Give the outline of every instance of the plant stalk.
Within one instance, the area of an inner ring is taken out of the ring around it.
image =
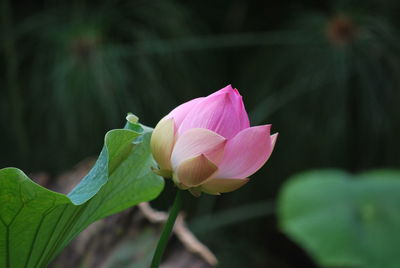
[[[178,189],[169,215],[167,221],[164,226],[159,240],[152,260],[151,267],[152,268],[158,268],[159,266],[169,238],[175,222],[182,205],[182,191]]]

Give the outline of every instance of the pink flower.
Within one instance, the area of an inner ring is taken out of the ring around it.
[[[165,177],[172,177],[176,185],[182,189],[189,189],[193,193],[198,194],[204,192],[211,194],[217,194],[236,190],[248,182],[248,178],[264,165],[272,153],[278,134],[270,135],[271,125],[266,125],[250,127],[248,116],[243,103],[242,98],[237,89],[228,86],[206,97],[196,98],[177,107],[161,120],[154,129],[151,140],[151,148],[154,158],[159,166],[157,173]]]

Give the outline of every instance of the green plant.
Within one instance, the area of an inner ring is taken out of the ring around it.
[[[34,183],[21,170],[14,168],[5,168],[0,170],[0,238],[0,267],[46,267],[55,256],[75,237],[90,224],[100,219],[123,210],[144,201],[148,201],[158,196],[163,188],[164,182],[162,178],[154,174],[149,168],[155,164],[149,149],[149,140],[151,129],[135,124],[128,123],[127,127],[132,129],[117,129],[109,131],[105,137],[105,145],[95,165],[85,178],[67,196],[50,191]]]
[[[354,175],[338,170],[323,170],[306,172],[295,176],[287,182],[280,193],[279,202],[279,217],[281,229],[290,237],[305,249],[321,267],[363,267],[368,268],[389,267],[398,267],[399,257],[396,250],[399,246],[400,236],[398,229],[400,222],[399,210],[400,206],[399,192],[400,188],[400,172],[395,170],[376,170]]]

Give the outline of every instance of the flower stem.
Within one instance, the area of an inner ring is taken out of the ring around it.
[[[164,226],[153,257],[151,265],[151,268],[158,268],[159,266],[169,238],[174,225],[175,221],[180,210],[182,205],[182,191],[178,189],[168,218],[166,223]]]

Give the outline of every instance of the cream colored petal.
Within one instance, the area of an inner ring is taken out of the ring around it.
[[[157,125],[153,131],[150,144],[152,153],[155,160],[159,164],[160,169],[165,170],[172,170],[171,166],[171,162],[170,160],[175,140],[175,132],[174,121],[173,117],[168,119],[162,119]]]
[[[203,154],[189,159],[183,162],[178,166],[176,174],[178,178],[179,182],[189,187],[194,187],[199,185],[205,181],[211,176],[218,170],[217,166],[213,163]]]
[[[200,197],[201,195],[201,189],[198,189],[201,187],[196,187],[194,188],[189,188],[188,191],[195,197]]]
[[[156,174],[162,177],[167,178],[172,178],[172,171],[170,170],[165,170],[159,169],[152,167],[151,166],[151,170]]]
[[[201,187],[203,191],[210,194],[214,194],[230,192],[238,189],[247,183],[249,180],[248,178],[242,179],[228,179],[222,178],[224,179],[212,179],[202,184]]]

